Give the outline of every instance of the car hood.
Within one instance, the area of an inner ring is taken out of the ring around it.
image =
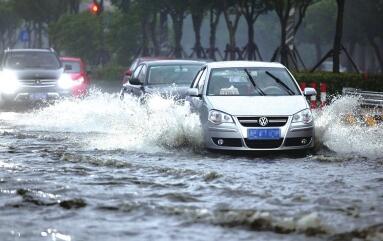
[[[212,109],[220,110],[231,115],[238,116],[254,115],[259,116],[287,116],[292,115],[304,109],[309,108],[305,97],[298,95],[300,96],[206,96],[207,100],[210,104]]]
[[[63,69],[61,68],[59,69],[55,69],[51,70],[47,69],[16,69],[8,70],[15,73],[18,79],[22,80],[27,79],[58,79],[61,75],[63,73]]]
[[[145,87],[145,91],[146,93],[155,94],[159,94],[162,96],[167,97],[171,96],[177,99],[183,99],[186,97],[188,89],[190,88],[189,85],[166,86],[163,85],[150,85],[152,86],[147,86]]]

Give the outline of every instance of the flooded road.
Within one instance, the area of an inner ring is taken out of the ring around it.
[[[339,123],[339,114],[357,105],[352,99],[341,98],[317,116],[316,125],[318,147],[315,152],[305,157],[297,157],[287,154],[234,156],[208,152],[202,147],[198,116],[190,113],[187,106],[176,105],[173,101],[154,97],[144,106],[132,99],[120,103],[117,95],[96,91],[84,100],[66,100],[43,109],[18,112],[0,112],[0,240],[187,240],[383,240],[383,127],[352,127]]]

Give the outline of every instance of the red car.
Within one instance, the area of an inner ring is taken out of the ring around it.
[[[80,97],[86,95],[88,92],[91,80],[87,71],[86,70],[86,66],[83,60],[79,58],[69,57],[60,57],[60,59],[63,65],[65,73],[70,74],[71,77],[74,82],[72,89],[72,95],[75,97]]]
[[[172,58],[168,57],[157,57],[152,56],[148,57],[140,57],[135,59],[131,65],[128,70],[125,71],[123,78],[123,84],[127,83],[130,77],[133,73],[137,66],[146,61],[163,60],[167,60]]]

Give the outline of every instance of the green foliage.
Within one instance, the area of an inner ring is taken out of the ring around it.
[[[29,22],[44,23],[48,23],[52,21],[56,21],[59,17],[67,11],[69,6],[70,2],[69,0],[37,0],[39,1],[33,0],[13,0],[9,2],[11,2],[16,13],[20,16],[26,21]]]
[[[16,40],[16,32],[18,27],[20,26],[21,20],[17,14],[14,11],[10,2],[0,2],[0,48],[4,48],[12,46]]]
[[[333,38],[335,29],[336,14],[336,10],[337,6],[335,0],[322,0],[308,7],[306,14],[306,17],[303,23],[304,31],[301,31],[302,42],[314,43],[313,42],[322,44],[324,45],[330,42],[331,43]],[[329,27],[323,27],[327,25]]]
[[[63,51],[65,55],[80,56],[85,59],[89,63],[97,63],[98,51],[101,45],[101,18],[94,16],[87,12],[76,15],[65,15],[59,19],[56,23],[49,25],[49,34],[54,45],[60,52]]]
[[[107,41],[109,49],[114,54],[112,57],[112,61],[120,64],[126,66],[130,65],[131,59],[135,55],[140,44],[139,41],[139,37],[141,37],[137,34],[139,31],[139,26],[138,15],[131,11],[128,13],[118,11],[110,16],[109,16],[111,20],[107,37]]]
[[[309,73],[302,72],[298,73],[293,73],[298,82],[304,82],[308,84],[315,82],[319,84],[320,83],[326,83],[328,87],[328,93],[332,94],[341,93],[343,87],[347,87],[358,88],[363,90],[376,91],[383,91],[383,75],[373,75],[365,76],[361,74],[343,73],[336,74],[327,72],[321,72]]]

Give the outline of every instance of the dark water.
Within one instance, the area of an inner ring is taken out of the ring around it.
[[[349,109],[354,103],[350,100],[339,100],[317,117],[318,148],[313,154],[305,157],[295,157],[288,154],[233,156],[207,152],[202,147],[197,116],[190,114],[187,107],[175,105],[172,101],[155,97],[144,107],[132,99],[122,104],[116,95],[96,92],[84,100],[67,100],[42,109],[17,112],[9,111],[0,113],[0,240],[215,240],[383,240],[383,154],[382,127],[349,127],[336,122],[341,110]]]

